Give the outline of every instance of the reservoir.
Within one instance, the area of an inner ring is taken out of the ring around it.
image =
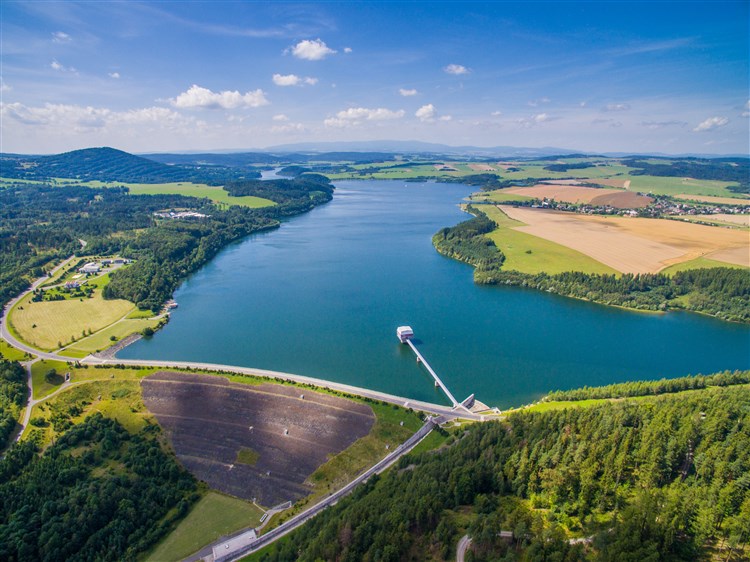
[[[532,402],[550,390],[750,368],[750,327],[689,313],[654,314],[622,310],[521,288],[478,286],[472,282],[473,268],[437,254],[430,237],[442,227],[454,225],[469,217],[457,205],[475,189],[459,184],[353,181],[337,183],[333,201],[308,213],[288,220],[277,230],[253,235],[224,249],[216,258],[185,281],[174,295],[179,304],[168,325],[151,339],[142,339],[119,353],[121,358],[210,362],[282,371],[346,383],[416,399],[445,403],[444,394],[433,386],[432,378],[415,362],[413,353],[396,339],[396,326],[412,325],[419,349],[459,401],[472,392],[485,403],[503,408]]]

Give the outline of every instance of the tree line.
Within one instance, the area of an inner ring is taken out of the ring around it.
[[[750,322],[750,275],[741,268],[722,267],[681,271],[672,275],[660,274],[592,274],[574,271],[551,274],[542,272],[533,274],[503,269],[505,255],[486,234],[494,228],[494,223],[475,205],[467,208],[475,217],[456,226],[440,230],[433,238],[433,244],[440,253],[476,266],[474,277],[477,283],[519,286],[600,303],[642,310],[664,311],[674,309],[681,309],[705,313],[725,320],[746,323]]]
[[[557,390],[548,393],[544,400],[555,401],[574,401],[592,399],[605,399],[657,395],[707,388],[713,386],[721,387],[746,384],[750,384],[750,371],[727,371],[711,375],[694,375],[669,379],[665,378],[654,381],[632,381],[596,387],[589,387],[567,390]]]

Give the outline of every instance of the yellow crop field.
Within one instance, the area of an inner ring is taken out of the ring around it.
[[[527,224],[514,229],[574,249],[623,273],[653,273],[675,264],[703,257],[731,264],[750,266],[750,240],[746,231],[721,228],[672,220],[584,215],[539,209],[503,207],[509,217]]]

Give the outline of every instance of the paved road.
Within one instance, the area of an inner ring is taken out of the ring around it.
[[[43,359],[61,360],[68,361],[70,358],[61,357],[53,353],[42,352],[19,341],[11,334],[8,325],[8,314],[15,305],[28,294],[37,288],[45,282],[51,277],[46,275],[33,282],[31,286],[17,297],[9,302],[2,311],[2,322],[0,322],[0,337],[12,346],[20,350],[31,354]],[[53,276],[62,268],[75,258],[75,255],[65,260],[51,271],[51,276]]]
[[[435,426],[447,420],[441,416],[427,420],[423,426],[405,442],[399,446],[382,460],[341,489],[322,501],[297,515],[260,537],[254,542],[240,549],[215,559],[215,562],[233,562],[274,542],[292,531],[335,503],[373,475],[381,473],[410,451],[423,439],[430,433]],[[221,546],[227,539],[212,544],[211,546]],[[237,533],[238,534],[248,531],[245,529]]]
[[[83,364],[96,365],[155,366],[167,369],[171,368],[201,370],[216,372],[226,372],[256,376],[279,380],[290,380],[298,383],[316,386],[372,399],[408,407],[436,415],[444,416],[446,420],[459,418],[477,421],[483,421],[487,418],[480,414],[473,413],[462,407],[456,409],[446,406],[414,400],[377,391],[330,381],[282,372],[219,364],[197,362],[141,360],[109,359],[91,355],[79,361]]]
[[[456,558],[456,562],[464,562],[465,553],[470,544],[472,539],[468,535],[464,535],[459,541],[457,548]]]

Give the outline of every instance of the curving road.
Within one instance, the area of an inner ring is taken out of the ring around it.
[[[375,465],[348,484],[324,500],[288,520],[251,543],[241,548],[214,558],[214,562],[233,562],[274,542],[292,531],[330,506],[335,504],[338,500],[347,495],[359,485],[369,479],[372,475],[381,473],[410,451],[430,433],[434,427],[447,420],[439,416],[435,418],[429,418],[421,428],[406,441]],[[210,545],[214,547],[221,547],[227,540],[226,538]],[[241,534],[248,529],[236,533]]]

